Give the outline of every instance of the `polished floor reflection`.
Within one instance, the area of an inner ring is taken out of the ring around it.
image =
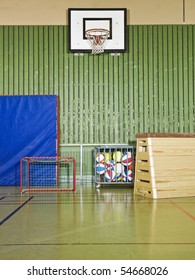
[[[195,259],[195,197],[160,200],[156,201],[139,196],[133,196],[133,188],[109,188],[95,189],[94,185],[79,184],[77,194],[67,193],[36,194],[20,196],[18,188],[10,187],[0,187],[0,260],[11,260],[15,259],[22,260],[26,259],[87,260],[102,259],[100,260],[140,259],[144,260],[151,259]]]

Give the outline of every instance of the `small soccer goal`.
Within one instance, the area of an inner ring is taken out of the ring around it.
[[[22,194],[26,192],[76,192],[77,188],[76,187],[76,160],[72,156],[52,157],[37,157],[25,157],[20,160],[20,193]]]

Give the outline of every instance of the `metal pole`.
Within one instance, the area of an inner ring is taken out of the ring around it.
[[[83,174],[82,170],[83,160],[83,144],[80,144],[80,178],[82,178],[82,174]]]

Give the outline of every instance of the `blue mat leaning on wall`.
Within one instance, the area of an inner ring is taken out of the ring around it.
[[[58,97],[54,95],[40,95],[38,96],[0,96],[0,186],[20,186],[20,158],[27,156],[58,156]]]

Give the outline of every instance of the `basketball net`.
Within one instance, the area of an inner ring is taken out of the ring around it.
[[[85,32],[85,34],[92,49],[92,54],[96,54],[103,53],[104,51],[106,42],[110,33],[108,30],[104,29],[100,29],[96,28],[98,29],[90,29]]]

